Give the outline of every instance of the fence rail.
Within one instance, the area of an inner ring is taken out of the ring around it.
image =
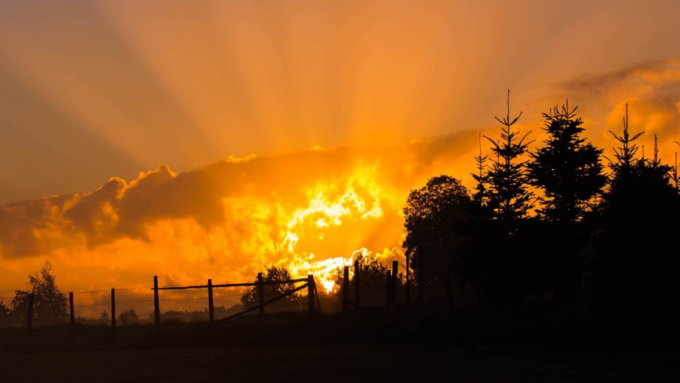
[[[200,289],[208,289],[206,298],[193,298],[188,300],[208,299],[209,323],[215,323],[214,299],[224,298],[226,296],[214,296],[213,291],[216,288],[253,287],[257,288],[258,304],[220,320],[221,322],[238,317],[259,309],[260,316],[265,314],[265,306],[271,304],[304,289],[308,291],[308,310],[310,319],[314,316],[316,311],[321,312],[314,276],[310,274],[306,278],[302,278],[279,281],[264,281],[262,273],[258,273],[257,282],[213,284],[211,278],[206,285],[174,286],[158,287],[158,276],[154,276],[154,285],[151,289],[154,293],[154,300],[146,300],[116,301],[116,289],[89,291],[81,291],[76,293],[110,292],[110,301],[78,306],[83,307],[110,305],[111,315],[110,323],[112,336],[116,337],[116,304],[145,303],[154,302],[154,325],[158,331],[161,327],[160,302],[160,291]],[[264,301],[264,286],[302,283],[304,284],[268,300]],[[76,321],[76,308],[74,296],[74,292],[68,292],[68,305],[69,323],[72,335],[75,335]],[[28,293],[26,328],[29,334],[33,329],[34,310],[34,293]],[[169,299],[171,301],[182,300],[184,299]],[[232,297],[237,295],[228,295],[227,297]],[[119,289],[120,291],[129,289]]]
[[[212,279],[208,279],[206,285],[169,286],[161,287],[158,283],[158,276],[154,276],[152,291],[154,295],[153,300],[137,300],[116,302],[116,290],[112,288],[110,292],[111,323],[112,335],[116,335],[116,304],[147,303],[153,302],[154,306],[153,316],[156,329],[161,330],[160,291],[207,289],[207,296],[203,298],[193,298],[188,300],[208,299],[208,319],[211,324],[215,322],[214,300],[226,297],[213,295],[215,288],[255,287],[257,304],[222,319],[218,322],[223,322],[259,310],[259,315],[264,316],[266,306],[271,304],[302,290],[307,289],[309,318],[312,318],[316,313],[321,311],[315,280],[311,273],[308,277],[279,281],[264,281],[262,273],[259,273],[255,282],[213,284]],[[350,301],[350,287],[349,266],[344,266],[341,289],[342,305],[342,312],[346,313],[350,307],[357,309],[362,308],[361,295],[362,272],[360,263],[357,259],[354,263],[354,300]],[[385,277],[385,304],[387,308],[393,307],[396,302],[399,273],[399,261],[393,261],[391,270],[387,270]],[[269,286],[297,283],[304,284],[265,301],[264,287]],[[422,301],[424,286],[424,272],[423,274],[424,258],[421,250],[415,254],[422,270],[417,274],[418,300]],[[68,302],[69,316],[69,323],[74,331],[76,324],[76,307],[74,301],[74,292],[69,292]],[[31,332],[33,325],[33,319],[34,293],[29,293],[28,298],[28,303],[26,323],[27,330]],[[405,268],[406,272],[406,301],[410,301],[410,265],[414,260],[407,255]],[[85,293],[104,292],[109,290],[86,290],[75,293]],[[109,304],[104,302],[80,306],[84,307]],[[181,299],[167,299],[172,301]],[[129,289],[118,289],[122,291]]]
[[[190,289],[217,288],[242,287],[255,287],[261,285],[277,285],[282,284],[293,283],[306,282],[308,278],[300,278],[302,279],[297,279],[281,281],[268,281],[260,282],[242,283],[220,284],[213,284],[211,287],[210,283],[206,285],[180,286],[159,287],[158,290],[185,290]],[[152,287],[151,290],[155,290]]]
[[[248,313],[259,309],[260,316],[264,315],[266,306],[305,288],[308,290],[308,309],[310,318],[312,318],[316,309],[320,310],[315,281],[312,274],[305,278],[277,281],[264,281],[262,273],[258,273],[257,282],[243,283],[213,284],[211,278],[206,285],[176,286],[158,287],[158,277],[154,275],[154,286],[152,289],[154,292],[154,316],[155,326],[158,331],[161,327],[160,312],[160,303],[159,292],[171,290],[208,289],[209,319],[210,324],[215,322],[214,313],[214,309],[213,288],[219,288],[242,287],[256,287],[258,298],[258,305],[244,310],[221,320],[223,321],[241,316]],[[264,287],[274,285],[292,284],[306,282],[305,284],[271,299],[264,301]]]

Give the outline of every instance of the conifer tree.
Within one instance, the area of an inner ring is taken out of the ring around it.
[[[625,115],[623,118],[623,134],[620,136],[610,130],[610,134],[622,145],[618,148],[614,148],[614,155],[617,161],[617,162],[610,161],[611,163],[610,167],[614,170],[616,176],[625,173],[630,173],[633,167],[636,163],[635,159],[635,155],[640,148],[634,143],[644,132],[637,133],[631,137],[629,130],[628,104],[625,105]]]
[[[615,150],[616,161],[611,164],[612,174],[609,184],[609,189],[604,196],[604,206],[602,212],[602,234],[598,243],[599,263],[603,293],[612,301],[622,303],[631,299],[667,299],[667,295],[679,290],[674,276],[668,271],[678,269],[678,261],[667,252],[675,246],[673,239],[679,229],[677,217],[680,212],[680,203],[677,192],[671,183],[671,167],[662,163],[659,156],[658,145],[655,138],[654,154],[651,160],[634,158],[638,148],[634,141],[643,134],[629,134],[628,106],[623,120],[624,126],[623,136],[612,134],[622,145]]]
[[[680,178],[678,174],[678,159],[677,152],[675,152],[675,164],[672,170],[671,179],[676,190],[676,192],[680,192]]]
[[[541,207],[537,212],[550,221],[565,223],[575,222],[583,217],[587,209],[588,202],[601,192],[606,182],[606,177],[603,173],[603,166],[599,158],[603,150],[596,148],[581,135],[584,131],[582,119],[575,114],[578,107],[570,110],[568,102],[560,108],[556,106],[547,113],[543,114],[545,125],[544,129],[548,135],[545,146],[530,154],[532,161],[527,165],[531,184],[543,190],[544,196],[541,200]]]
[[[486,169],[486,163],[488,160],[488,156],[483,155],[482,149],[481,138],[481,133],[479,136],[479,155],[474,157],[474,159],[477,164],[477,173],[472,173],[472,177],[477,183],[475,190],[473,194],[473,201],[477,203],[481,207],[486,206],[488,198],[488,192],[487,188],[488,180],[488,175]]]
[[[488,192],[488,206],[493,212],[494,219],[501,221],[509,233],[513,232],[517,229],[516,224],[527,216],[528,211],[533,207],[533,194],[528,188],[528,181],[523,156],[527,154],[528,147],[533,141],[525,141],[531,131],[520,137],[520,132],[512,128],[522,115],[521,111],[513,120],[510,116],[510,91],[508,91],[507,116],[502,118],[495,117],[498,122],[502,124],[500,139],[495,140],[485,136],[492,144],[492,150],[497,159],[491,159],[491,165],[487,174],[489,187]]]

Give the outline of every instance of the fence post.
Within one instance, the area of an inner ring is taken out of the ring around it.
[[[355,296],[355,308],[358,309],[360,308],[360,264],[358,260],[355,260],[354,267],[354,274]]]
[[[34,297],[34,293],[30,293],[28,296],[28,303],[27,324],[27,331],[30,333],[32,330],[33,309]]]
[[[315,284],[314,279],[312,274],[309,274],[308,277],[307,287],[308,297],[308,306],[309,318],[312,319],[314,315],[315,308],[314,304],[315,288]]]
[[[418,300],[421,301],[423,300],[425,286],[424,285],[425,278],[424,277],[425,272],[424,269],[424,260],[423,251],[419,249],[418,254],[419,258],[418,289]]]
[[[322,312],[319,299],[318,296],[318,292],[316,284],[312,274],[313,289],[316,305],[316,309],[315,311],[319,313],[317,314],[321,314]]]
[[[392,303],[396,303],[397,290],[398,272],[398,261],[393,261],[392,266],[392,278],[391,297]]]
[[[208,293],[209,313],[209,319],[210,323],[214,323],[214,310],[213,293],[213,289],[212,280],[208,278]]]
[[[346,313],[348,309],[349,293],[349,266],[344,266],[343,273],[342,297],[342,313]]]
[[[112,311],[111,317],[111,321],[112,335],[115,336],[116,334],[116,317],[115,296],[115,290],[113,287],[111,290],[111,313]]]
[[[390,306],[391,286],[391,273],[388,269],[386,276],[386,282],[385,286],[386,290],[386,307],[390,308],[388,307]]]
[[[158,281],[158,277],[154,275],[154,321],[156,330],[160,330],[160,324],[161,326],[160,319],[161,319],[160,315],[159,298]]]
[[[70,319],[70,323],[72,331],[73,333],[75,324],[74,309],[74,297],[73,292],[69,292],[69,305]]]
[[[258,273],[257,280],[258,280],[257,285],[258,294],[259,302],[259,314],[261,317],[264,316],[264,290],[263,277],[262,273]]]
[[[410,262],[409,264],[410,257],[409,252],[406,252],[406,298],[407,302],[410,302]]]

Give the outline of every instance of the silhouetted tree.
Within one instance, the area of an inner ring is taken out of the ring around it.
[[[109,315],[108,312],[104,311],[100,314],[100,320],[101,324],[107,326],[111,324],[111,320]]]
[[[37,326],[66,323],[68,319],[68,305],[66,296],[62,293],[56,285],[55,278],[51,273],[52,267],[50,261],[45,261],[44,265],[38,273],[29,275],[28,290],[16,290],[14,298],[12,302],[12,315],[16,323],[19,325],[26,323],[26,317],[28,309],[28,297],[31,292],[35,294],[33,305],[33,323]]]
[[[600,157],[603,151],[595,147],[582,136],[584,131],[582,119],[575,114],[577,108],[570,109],[568,102],[560,108],[555,107],[543,115],[545,122],[544,129],[548,136],[541,148],[530,154],[531,160],[527,165],[531,184],[542,190],[543,195],[540,199],[539,217],[544,221],[541,227],[534,227],[534,234],[550,239],[551,245],[546,247],[543,253],[543,262],[547,267],[543,274],[550,273],[552,282],[552,288],[562,301],[575,295],[582,275],[582,261],[579,255],[589,239],[589,233],[582,221],[588,211],[592,211],[594,198],[601,194],[607,180]]]
[[[629,130],[628,104],[625,105],[625,115],[623,118],[623,132],[621,136],[618,135],[611,130],[610,133],[621,145],[620,147],[614,148],[614,154],[617,161],[615,162],[611,161],[610,166],[615,174],[614,180],[626,175],[631,172],[633,167],[636,163],[635,156],[639,149],[639,147],[634,142],[645,132],[641,132],[631,136]]]
[[[545,146],[530,154],[532,159],[528,164],[530,184],[543,190],[544,196],[541,200],[541,207],[537,212],[550,221],[566,223],[575,222],[583,217],[588,208],[588,203],[596,196],[601,193],[606,181],[606,177],[603,173],[604,168],[600,160],[603,150],[596,148],[581,135],[584,131],[582,119],[575,114],[577,107],[570,110],[568,102],[560,109],[556,106],[547,113],[542,114],[546,121],[544,129],[548,135],[548,139],[544,142]]]
[[[11,325],[11,311],[5,306],[3,302],[0,302],[0,327],[3,327]]]
[[[488,202],[488,191],[487,186],[489,182],[488,173],[486,167],[486,163],[488,160],[488,156],[483,155],[481,141],[481,133],[479,136],[479,155],[474,157],[477,167],[477,172],[471,174],[476,183],[475,190],[473,194],[473,200],[479,207],[486,207]]]
[[[121,325],[135,325],[139,323],[139,319],[134,309],[129,309],[131,310],[126,310],[124,311],[119,315],[118,322]]]
[[[464,227],[470,220],[470,213],[472,202],[468,191],[457,179],[443,175],[430,179],[424,188],[411,191],[404,209],[406,237],[403,243],[403,248],[412,256],[411,268],[414,272],[414,280],[419,280],[420,264],[417,258],[418,251],[422,251],[425,261],[425,276],[427,284],[440,285],[445,281],[448,265],[455,262],[458,258],[458,253],[465,241],[464,234]]]
[[[674,185],[677,192],[680,192],[680,177],[678,171],[678,156],[676,151],[675,153],[675,162],[673,167],[671,176],[672,184]]]
[[[263,276],[264,282],[280,281],[284,281],[293,279],[288,269],[283,266],[266,267],[266,271]],[[265,285],[264,290],[264,297],[265,301],[295,289],[295,283],[283,283],[279,284]],[[273,303],[271,307],[275,309],[302,309],[302,301],[299,295],[293,294]],[[245,292],[241,299],[243,306],[247,308],[258,304],[258,292],[256,287]]]
[[[360,254],[355,258],[359,263],[361,271],[361,292],[362,306],[383,306],[385,303],[385,284],[387,272],[391,270],[391,265],[386,265],[375,257],[368,255]],[[334,293],[339,293],[343,282],[343,277],[344,273],[343,268],[338,268],[335,272],[335,284]],[[354,292],[356,287],[354,278],[350,277],[349,287],[351,292],[350,299],[354,300]],[[398,289],[404,285],[405,279],[403,273],[399,273],[398,278]],[[339,303],[342,297],[338,294],[337,298]]]
[[[495,140],[485,136],[492,144],[492,150],[496,157],[491,159],[491,167],[487,174],[488,180],[488,206],[492,210],[495,219],[501,221],[509,232],[514,232],[517,228],[517,222],[526,217],[528,212],[533,206],[533,194],[528,188],[528,181],[523,156],[527,154],[527,150],[532,141],[526,142],[526,137],[532,132],[530,131],[520,138],[520,133],[512,128],[522,115],[522,111],[514,120],[510,116],[510,92],[508,90],[507,116],[502,118],[495,117],[497,121],[502,124],[501,139]]]
[[[676,247],[673,238],[677,235],[680,206],[677,193],[671,182],[671,167],[661,163],[656,145],[653,160],[634,158],[638,148],[634,142],[642,133],[633,135],[629,134],[628,109],[626,105],[626,115],[623,119],[624,130],[621,136],[611,133],[622,145],[615,150],[616,161],[611,164],[612,174],[609,184],[609,191],[605,193],[602,211],[602,232],[597,241],[598,259],[598,266],[600,274],[600,288],[608,300],[617,303],[643,302],[658,299],[664,299],[678,291],[675,281],[674,271],[680,266],[676,258],[669,255],[668,250]]]

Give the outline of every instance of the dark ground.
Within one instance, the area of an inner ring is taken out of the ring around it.
[[[327,316],[310,323],[304,314],[269,314],[263,322],[253,317],[222,325],[164,323],[162,333],[156,333],[152,326],[120,327],[114,341],[106,327],[78,327],[73,338],[68,327],[39,328],[29,336],[22,330],[0,330],[0,382],[300,382],[304,381],[329,382],[680,382],[680,355],[676,333],[664,323],[648,326],[635,321],[638,331],[630,332],[630,322],[613,325],[608,321],[590,321],[586,324],[573,323],[560,327],[545,320],[509,319],[484,319],[467,314],[417,310],[413,307],[403,307],[389,314],[383,309],[366,310],[346,316]]]

